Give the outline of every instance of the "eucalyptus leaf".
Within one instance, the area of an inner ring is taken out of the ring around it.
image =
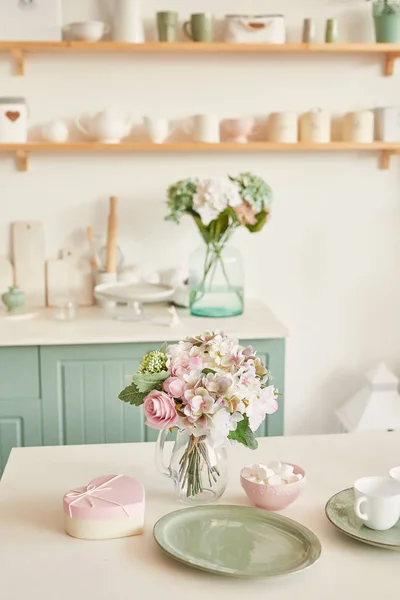
[[[167,348],[167,344],[165,341],[160,348],[160,350],[159,351],[165,354],[166,354]]]
[[[155,389],[161,383],[166,380],[169,376],[169,371],[163,371],[159,373],[146,373],[142,374],[140,373],[136,374],[133,378],[133,383],[137,388],[139,392],[146,394]]]
[[[204,368],[202,371],[202,373],[207,375],[208,374],[216,374],[216,371],[210,368]]]

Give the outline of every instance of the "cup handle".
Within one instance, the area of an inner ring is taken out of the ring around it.
[[[156,465],[159,472],[169,478],[171,478],[172,475],[170,467],[166,467],[164,463],[164,449],[165,443],[169,430],[160,430],[157,440],[156,447]]]
[[[362,511],[361,508],[367,501],[367,498],[364,496],[362,496],[357,499],[355,503],[354,508],[356,514],[360,519],[364,521],[368,521],[368,517],[367,513]]]
[[[193,41],[193,35],[191,29],[191,23],[192,22],[188,21],[183,24],[183,30],[187,37]]]
[[[83,125],[81,120],[82,118],[83,117],[88,115],[81,115],[75,119],[75,124],[79,131],[86,135],[86,136],[90,137],[90,133]]]

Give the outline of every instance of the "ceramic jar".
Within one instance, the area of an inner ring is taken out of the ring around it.
[[[283,44],[286,38],[285,21],[284,16],[279,14],[263,15],[247,15],[226,15],[226,28],[225,41],[231,43],[260,43]]]
[[[343,136],[345,141],[359,143],[372,143],[374,140],[374,133],[375,119],[373,111],[363,110],[349,113],[344,117],[343,128]]]
[[[377,136],[380,141],[389,142],[400,142],[400,106],[389,107],[376,109],[376,124]]]
[[[26,143],[27,139],[28,123],[27,106],[24,98],[20,97],[0,97],[0,143]]]
[[[302,115],[300,119],[300,141],[304,143],[329,143],[331,140],[331,117],[330,112],[319,109],[315,109]]]
[[[268,127],[268,138],[270,142],[285,143],[298,143],[298,114],[291,112],[282,112],[280,113],[273,113],[269,116]]]
[[[17,286],[11,286],[8,291],[2,295],[2,300],[6,307],[8,312],[13,313],[17,312],[19,310],[24,306],[26,298],[25,293],[20,290]]]
[[[114,10],[113,39],[117,41],[135,43],[142,43],[145,41],[144,28],[141,16],[141,7],[140,0],[116,0]]]

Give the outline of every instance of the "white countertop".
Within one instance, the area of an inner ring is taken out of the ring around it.
[[[249,504],[239,482],[240,468],[245,464],[273,459],[297,463],[306,470],[307,483],[301,497],[283,513],[309,527],[321,540],[322,552],[320,560],[306,571],[274,580],[238,580],[206,574],[175,562],[160,551],[152,537],[153,526],[162,515],[183,507],[177,502],[171,482],[157,473],[154,463],[155,444],[126,444],[14,449],[0,484],[0,531],[1,599],[6,600],[129,600],[135,598],[146,600],[175,600],[187,598],[191,600],[229,600],[233,598],[286,600],[291,597],[300,600],[369,600],[398,598],[398,581],[399,553],[364,545],[338,532],[327,520],[324,513],[325,502],[336,492],[352,485],[356,478],[368,475],[386,474],[391,467],[399,463],[400,433],[362,433],[332,436],[266,438],[261,440],[259,450],[252,452],[238,444],[230,449],[230,481],[221,504]],[[85,485],[96,476],[123,473],[137,477],[146,488],[146,514],[144,535],[135,537],[97,542],[73,539],[64,533],[62,499],[64,493],[75,486]]]
[[[0,313],[0,347],[17,346],[95,344],[175,341],[210,329],[222,329],[228,334],[234,335],[240,339],[270,339],[287,337],[287,330],[261,301],[248,300],[244,314],[238,317],[221,319],[191,317],[186,309],[177,309],[180,319],[180,324],[174,328],[169,326],[171,319],[165,304],[145,308],[145,312],[152,318],[136,322],[128,321],[119,321],[98,307],[78,308],[76,321],[62,322],[53,319],[54,310],[44,309],[38,313],[38,317],[27,320],[11,320],[4,311]]]

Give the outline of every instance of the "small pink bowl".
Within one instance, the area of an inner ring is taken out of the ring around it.
[[[241,485],[251,502],[260,508],[273,511],[279,511],[286,508],[298,498],[305,483],[305,471],[300,467],[291,463],[283,463],[294,467],[294,474],[299,474],[304,475],[302,479],[296,482],[288,484],[282,484],[275,486],[267,484],[260,484],[249,481],[240,474]]]

